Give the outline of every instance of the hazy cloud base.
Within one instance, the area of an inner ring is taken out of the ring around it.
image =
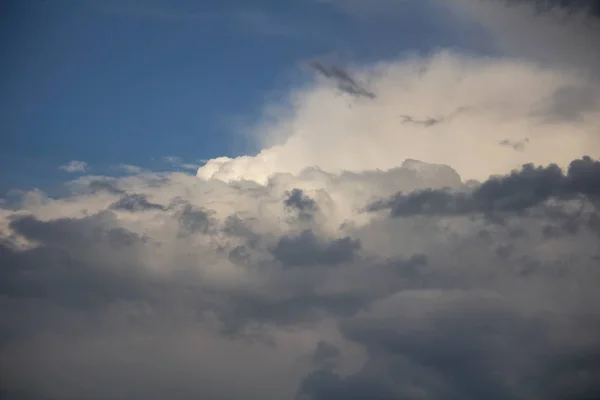
[[[373,99],[342,96],[328,82],[318,80],[290,94],[289,110],[257,128],[265,149],[256,157],[210,160],[197,174],[137,172],[121,178],[86,176],[69,183],[70,194],[55,200],[36,190],[25,194],[18,205],[2,203],[0,214],[0,397],[8,399],[319,399],[594,399],[600,397],[600,190],[598,82],[583,60],[550,65],[533,58],[482,58],[443,51],[430,57],[406,59],[351,70],[378,95]],[[466,1],[458,6],[477,7]]]

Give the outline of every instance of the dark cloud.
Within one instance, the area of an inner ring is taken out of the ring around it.
[[[420,125],[426,127],[437,125],[444,121],[442,118],[434,118],[430,117],[423,120],[417,120],[410,116],[404,115],[402,115],[403,124],[408,124],[408,123],[416,125]]]
[[[525,138],[525,139],[517,141],[513,141],[508,139],[502,140],[498,142],[499,145],[509,147],[516,151],[523,151],[529,142],[529,138]]]
[[[531,164],[524,165],[521,170],[514,172],[507,176],[490,178],[470,192],[451,192],[447,190],[428,189],[407,194],[399,193],[388,200],[374,202],[367,207],[368,212],[389,209],[392,217],[404,217],[418,215],[429,215],[448,216],[465,215],[474,213],[519,212],[541,204],[551,198],[571,199],[579,195],[586,196],[597,205],[600,192],[600,162],[585,157],[571,162],[566,174],[557,166],[553,164],[546,167],[536,167]]]
[[[439,117],[435,118],[434,117],[430,117],[423,119],[417,119],[411,116],[407,115],[401,115],[400,117],[402,118],[403,124],[408,124],[419,125],[425,127],[429,127],[437,125],[444,123],[449,122],[453,119],[458,115],[464,113],[470,109],[467,107],[461,107],[457,109],[457,110],[446,116]]]
[[[298,393],[309,399],[377,398],[398,400],[407,398],[448,399],[532,399],[537,398],[560,399],[568,398],[591,399],[599,396],[600,361],[599,357],[600,340],[596,337],[581,347],[570,335],[563,336],[555,316],[540,314],[527,317],[499,298],[483,296],[477,293],[465,294],[434,292],[420,296],[412,292],[386,301],[385,311],[375,308],[374,313],[350,319],[342,323],[341,330],[346,337],[363,345],[368,351],[368,360],[360,371],[344,378],[329,370],[318,370],[305,378]],[[594,336],[598,333],[600,320],[574,319],[565,321],[570,327]],[[564,355],[565,346],[579,347],[568,355]]]
[[[39,243],[72,249],[82,248],[105,243],[116,248],[124,246],[130,246],[143,240],[136,234],[116,225],[117,218],[111,211],[105,211],[89,217],[81,218],[65,218],[47,221],[41,221],[31,215],[15,217],[10,223],[10,228],[16,233],[28,239]]]
[[[95,305],[103,305],[119,299],[129,299],[141,297],[141,282],[135,282],[137,267],[127,259],[119,257],[119,253],[133,251],[136,246],[144,246],[145,239],[123,228],[114,226],[114,216],[109,211],[81,219],[66,218],[48,221],[41,221],[31,216],[21,217],[12,221],[10,226],[18,235],[38,243],[38,247],[20,250],[11,245],[1,245],[0,250],[0,272],[2,276],[1,293],[9,297],[24,297],[34,299],[43,299],[51,303],[80,307]]]
[[[313,61],[308,63],[308,66],[317,71],[324,76],[335,81],[336,81],[337,87],[340,91],[359,97],[365,97],[371,99],[376,98],[376,95],[362,86],[343,69],[334,65],[335,66],[327,66],[318,61]]]
[[[600,0],[502,0],[509,4],[525,4],[529,3],[535,6],[539,12],[547,12],[557,8],[572,12],[578,12],[582,11],[586,12],[590,15],[597,17],[600,17]]]
[[[312,218],[314,213],[318,210],[317,203],[312,199],[306,195],[304,193],[301,189],[296,188],[291,191],[286,193],[286,198],[284,202],[285,207],[289,209],[293,209],[297,211],[298,215],[301,220],[308,220]]]
[[[214,223],[211,220],[209,212],[195,207],[187,203],[179,213],[179,220],[181,228],[180,234],[185,235],[199,233],[207,234]]]
[[[337,373],[327,370],[320,369],[312,373],[302,381],[298,394],[297,400],[338,400],[353,399],[400,400],[403,398],[396,395],[393,389],[390,385],[386,385],[379,380],[370,377],[354,376],[343,378]]]
[[[149,210],[160,210],[164,211],[165,207],[159,204],[149,202],[145,195],[139,194],[128,194],[123,197],[119,200],[110,206],[111,209],[128,211],[133,212],[137,212]]]
[[[285,236],[281,238],[275,247],[271,250],[276,259],[284,265],[289,267],[322,265],[329,266],[350,262],[354,259],[355,254],[360,248],[360,241],[348,237],[328,241],[324,241],[318,237],[310,230],[306,230],[297,236]]]
[[[338,358],[341,354],[340,349],[336,346],[326,341],[319,341],[316,346],[315,351],[312,358],[313,363],[317,365],[322,366],[330,363]]]
[[[126,192],[119,188],[116,183],[110,180],[93,180],[88,184],[88,188],[93,192],[99,192],[104,191],[113,194],[123,194]]]

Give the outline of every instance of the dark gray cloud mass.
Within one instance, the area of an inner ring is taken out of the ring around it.
[[[521,169],[503,177],[492,177],[469,192],[451,192],[447,190],[428,189],[407,194],[398,193],[390,199],[374,202],[366,209],[373,211],[389,209],[392,217],[420,215],[429,215],[452,216],[479,213],[489,214],[507,212],[520,212],[540,204],[552,198],[569,199],[577,198],[578,195],[585,196],[597,207],[600,203],[600,162],[586,157],[571,163],[566,174],[557,166],[537,167],[531,164],[524,165]]]
[[[355,252],[360,249],[360,241],[347,237],[326,242],[317,237],[312,231],[307,230],[296,236],[288,236],[282,237],[272,251],[276,259],[288,266],[304,266],[319,265],[323,266],[334,265],[352,261],[354,257]]]

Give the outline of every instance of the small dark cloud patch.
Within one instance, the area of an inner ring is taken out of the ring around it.
[[[507,139],[497,142],[501,146],[509,147],[516,151],[523,151],[529,142],[529,138],[525,138],[525,139],[517,141],[514,141]]]
[[[506,260],[510,257],[514,250],[514,246],[513,246],[509,244],[505,244],[498,246],[495,251],[498,257],[502,259],[502,260]]]
[[[467,107],[460,107],[453,112],[445,116],[437,117],[427,117],[423,119],[418,119],[414,117],[407,115],[401,115],[402,123],[416,125],[426,127],[430,127],[438,125],[444,123],[449,122],[457,116],[470,109]]]
[[[159,204],[149,202],[145,195],[141,194],[128,194],[123,197],[109,207],[110,209],[127,211],[132,212],[138,212],[150,210],[159,210],[164,211],[167,209],[165,207]]]
[[[312,61],[307,64],[308,66],[327,78],[335,81],[339,90],[345,93],[358,97],[363,97],[371,99],[376,99],[376,94],[368,90],[351,77],[349,73],[340,67],[334,65],[328,66],[318,61]]]
[[[121,189],[113,182],[109,180],[95,180],[88,183],[88,187],[93,193],[100,192],[107,192],[107,193],[120,195],[125,194],[125,191]]]
[[[292,210],[296,210],[300,219],[303,220],[310,220],[318,209],[317,203],[312,199],[306,195],[304,193],[301,189],[296,188],[291,191],[286,193],[287,198],[283,201],[286,208]]]
[[[417,278],[421,274],[422,268],[429,264],[429,260],[425,254],[415,254],[405,260],[403,259],[396,259],[388,261],[385,265],[386,268],[393,272],[393,275],[403,278]]]
[[[235,264],[242,265],[247,264],[250,258],[250,257],[248,249],[244,246],[237,246],[231,250],[228,257],[231,262]]]
[[[340,264],[350,262],[354,259],[356,253],[361,247],[360,241],[347,237],[340,239],[336,239],[329,241],[324,241],[319,238],[310,230],[306,230],[297,236],[285,236],[281,238],[276,246],[271,251],[277,260],[286,266],[294,267],[298,266],[327,265],[331,266]]]
[[[209,212],[193,206],[190,204],[186,204],[179,214],[179,220],[181,229],[180,234],[184,236],[186,235],[200,233],[205,234],[209,232],[212,225]]]

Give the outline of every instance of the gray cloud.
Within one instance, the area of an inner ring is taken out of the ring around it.
[[[196,208],[189,204],[185,204],[179,215],[179,220],[182,231],[183,234],[208,233],[212,225],[212,222],[210,217],[210,213],[204,210]]]
[[[319,341],[315,349],[312,359],[315,364],[320,365],[327,364],[331,362],[336,360],[340,356],[341,352],[339,348],[332,344],[326,341]]]
[[[509,147],[516,151],[523,151],[529,142],[529,138],[525,138],[525,139],[517,141],[513,141],[508,139],[503,140],[498,142],[499,145]]]
[[[334,265],[352,261],[354,257],[355,252],[360,249],[360,241],[347,237],[340,239],[336,239],[329,241],[323,241],[319,238],[310,230],[306,230],[297,236],[285,236],[281,238],[275,247],[272,252],[276,259],[289,266]]]
[[[536,167],[530,164],[524,165],[522,169],[503,177],[491,178],[470,192],[451,192],[447,190],[438,190],[428,189],[407,194],[399,193],[388,200],[378,201],[368,206],[366,210],[373,211],[389,209],[392,217],[402,217],[416,215],[464,215],[474,213],[519,212],[543,203],[551,198],[571,199],[578,195],[586,196],[597,205],[600,192],[600,162],[587,157],[571,162],[566,175],[558,166]]]
[[[376,94],[368,90],[351,77],[347,71],[337,66],[327,66],[318,61],[313,61],[308,63],[308,66],[312,68],[325,77],[335,81],[338,89],[343,92],[354,96],[372,99],[376,99]]]
[[[435,189],[448,185],[461,190],[460,177],[449,167],[410,160],[403,167],[390,170],[333,175],[308,171],[299,176],[277,175],[265,186],[203,182],[181,174],[93,180],[67,198],[24,203],[19,210],[2,209],[0,235],[0,339],[0,368],[7,393],[38,398],[78,399],[161,398],[260,398],[303,399],[370,398],[388,399],[581,398],[597,395],[600,313],[597,298],[597,233],[586,227],[599,225],[597,215],[588,210],[578,214],[562,206],[573,195],[598,196],[598,162],[586,158],[573,161],[566,173],[555,167],[527,167],[506,176],[494,178],[466,192]],[[382,201],[399,215],[427,214],[428,218],[381,218],[358,210],[372,197],[385,197],[397,190],[407,191],[406,198]],[[470,215],[487,210],[509,212],[515,217],[502,224],[489,224]],[[285,209],[315,212],[317,201],[319,213],[303,231]],[[146,210],[145,201],[153,212],[117,213],[113,198],[126,189],[140,196],[126,197],[125,210]],[[551,197],[555,203],[536,215],[517,212]]]
[[[445,116],[434,118],[435,117],[430,117],[420,120],[408,115],[401,115],[402,121],[403,119],[403,124],[408,124],[419,125],[425,127],[430,127],[438,125],[446,122],[450,122],[454,118],[459,115],[469,110],[469,107],[459,107],[457,110]]]
[[[557,349],[556,341],[563,333],[559,323],[566,323],[589,335],[598,335],[599,320],[580,319],[576,317],[569,321],[558,321],[555,316],[539,313],[533,318],[526,316],[503,299],[476,293],[454,293],[434,292],[419,294],[413,292],[394,296],[376,307],[373,313],[351,319],[341,324],[344,335],[363,344],[369,352],[368,360],[360,371],[344,378],[332,372],[319,370],[306,377],[299,391],[309,399],[340,399],[355,395],[361,398],[375,393],[385,399],[422,398],[440,399],[463,398],[474,399],[483,397],[494,399],[545,397],[550,399],[573,398],[593,398],[598,395],[600,388],[596,381],[600,374],[598,353],[600,344],[597,338],[581,346],[572,337],[570,344],[579,348],[566,358],[561,352],[570,339],[567,334]]]
[[[123,190],[118,188],[114,183],[108,180],[95,180],[90,182],[88,186],[90,190],[94,192],[103,191],[113,194],[124,194]]]
[[[587,113],[599,111],[600,107],[600,92],[593,87],[564,86],[558,89],[537,107],[533,112],[534,116],[541,118],[547,122],[554,123],[578,121],[585,117]]]
[[[309,197],[300,189],[295,188],[290,192],[286,193],[287,197],[284,201],[284,204],[287,208],[296,210],[300,219],[307,220],[312,219],[313,215],[318,209],[317,203]]]
[[[122,210],[126,211],[135,212],[150,210],[164,210],[165,207],[159,204],[149,202],[145,195],[139,194],[127,194],[119,200],[111,205],[110,208],[116,210]]]

